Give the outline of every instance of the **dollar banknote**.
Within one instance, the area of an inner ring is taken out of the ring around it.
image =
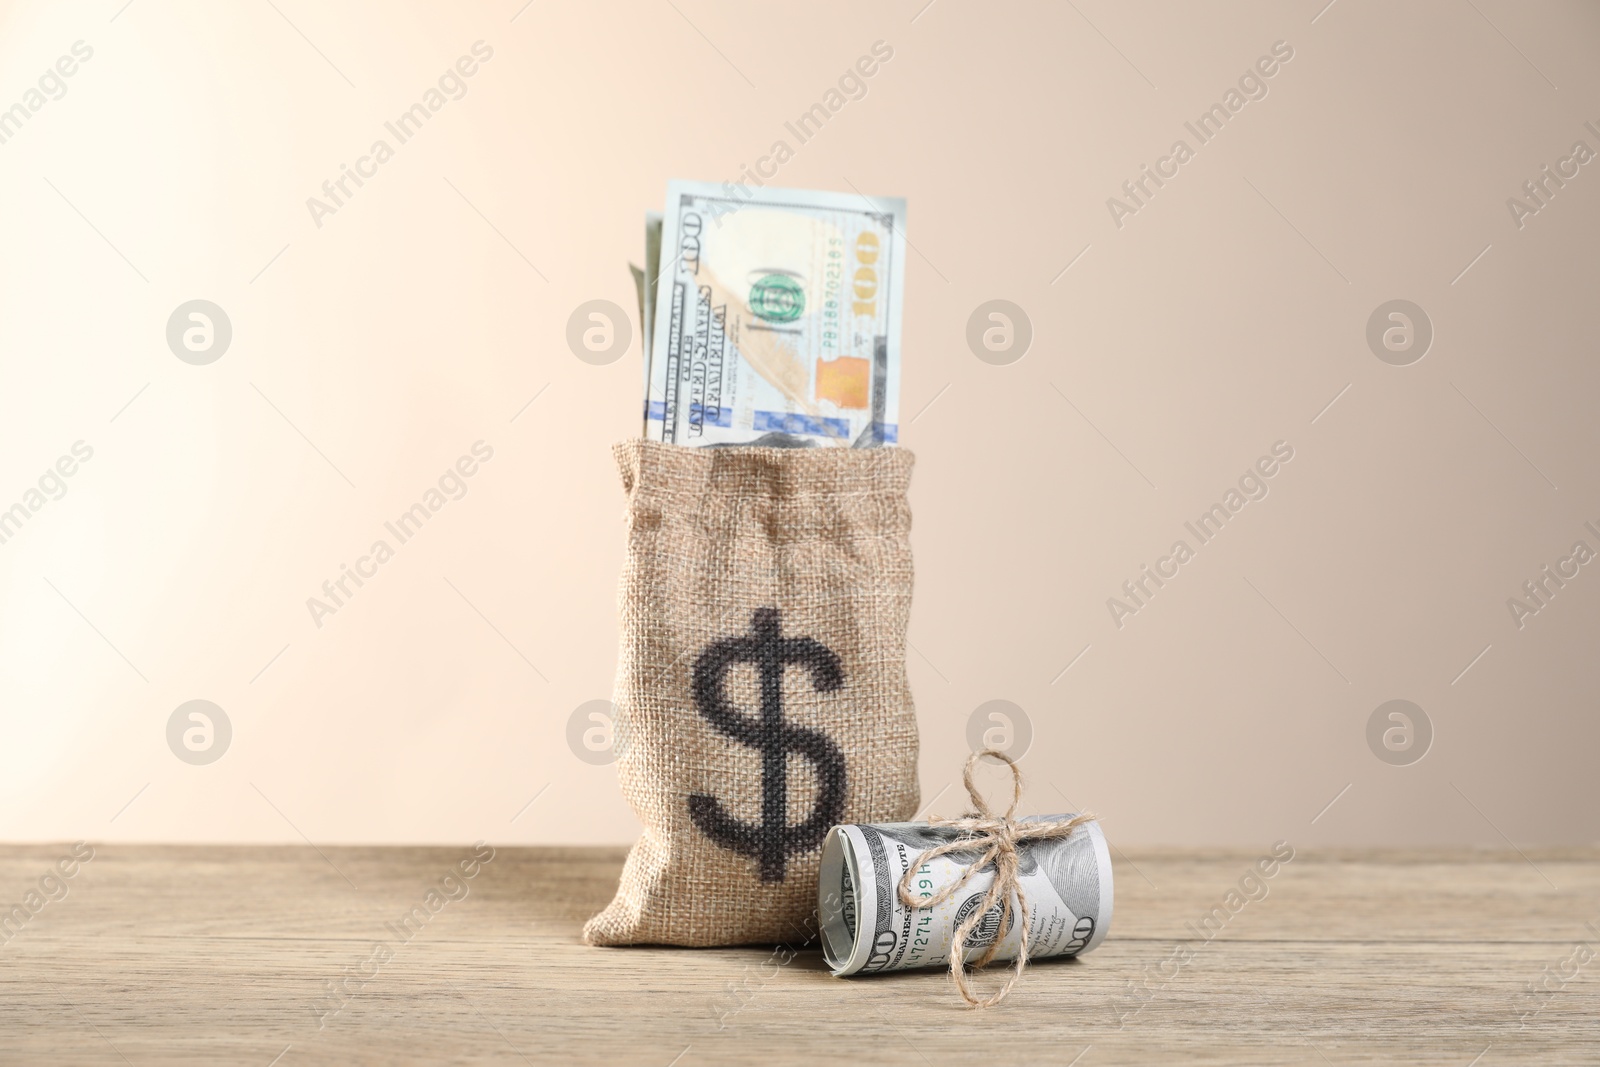
[[[818,916],[825,959],[835,976],[949,965],[954,931],[980,905],[993,880],[992,866],[976,874],[961,891],[933,908],[908,909],[900,901],[898,888],[905,871],[914,867],[913,894],[926,899],[960,878],[981,853],[952,852],[924,863],[922,855],[956,838],[955,830],[922,823],[835,826],[825,841],[820,867]],[[1078,954],[1095,949],[1105,937],[1112,916],[1113,884],[1109,852],[1099,824],[1089,821],[1065,837],[1019,844],[1019,881],[1029,905],[1029,958]],[[998,938],[995,960],[1015,959],[1021,938],[1020,923],[1014,919],[1001,931],[1001,907],[997,903],[978,923],[964,945],[964,961],[976,957]],[[1062,815],[1037,817],[1051,822],[1072,817]]]
[[[647,279],[644,269],[630,263],[629,269],[636,288],[641,323],[648,322],[645,307]],[[648,395],[649,386],[649,344],[648,327],[642,337],[644,381],[644,389]]]
[[[637,290],[640,310],[643,381],[644,394],[648,397],[650,390],[651,361],[655,300],[658,289],[656,273],[659,269],[662,226],[662,215],[658,212],[647,212],[645,224],[645,268],[630,267]],[[651,437],[648,417],[649,407],[647,402],[644,437]]]
[[[644,360],[644,388],[647,392],[649,388],[651,341],[653,337],[656,297],[659,290],[657,275],[660,268],[660,255],[663,218],[660,212],[648,212],[646,216],[645,258],[647,275],[642,298],[642,344]]]
[[[714,183],[672,181],[660,227],[658,279],[644,290],[648,387],[645,406],[645,437],[690,446],[739,445],[876,447],[897,442],[900,380],[901,312],[905,267],[905,200],[846,193],[762,188],[736,195]]]

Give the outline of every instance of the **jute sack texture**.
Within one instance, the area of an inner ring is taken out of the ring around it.
[[[917,732],[905,665],[906,630],[913,587],[907,492],[914,456],[901,448],[849,449],[698,448],[631,440],[614,447],[628,501],[628,552],[620,586],[621,638],[616,688],[618,773],[624,793],[645,826],[624,867],[616,898],[584,928],[584,940],[597,945],[658,944],[698,946],[801,941],[812,936],[821,843],[833,824],[908,820],[917,809]]]

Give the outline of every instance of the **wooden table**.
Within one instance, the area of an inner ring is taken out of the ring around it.
[[[1118,862],[1116,915],[1104,946],[1080,961],[1043,961],[1033,967],[1005,1006],[982,1013],[961,1008],[944,973],[911,973],[860,980],[832,979],[813,950],[787,958],[766,947],[715,950],[593,949],[580,943],[579,926],[613,891],[623,852],[614,848],[501,848],[467,880],[459,872],[473,848],[99,846],[71,878],[41,882],[70,846],[32,845],[0,848],[0,909],[35,889],[38,913],[0,925],[0,1063],[257,1064],[446,1063],[790,1064],[1115,1064],[1600,1063],[1600,948],[1600,851],[1299,854],[1206,942],[1192,930],[1250,868],[1256,854],[1136,852]]]

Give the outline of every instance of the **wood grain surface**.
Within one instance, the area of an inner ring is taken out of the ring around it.
[[[1205,941],[1194,930],[1253,867],[1255,853],[1136,853],[1116,860],[1116,913],[1104,946],[1079,961],[1040,961],[1006,1004],[983,1013],[963,1008],[942,972],[834,980],[814,949],[593,949],[580,943],[579,927],[613,892],[624,851],[613,848],[500,848],[466,880],[474,848],[100,846],[65,879],[55,865],[72,851],[64,844],[0,848],[0,1024],[0,1062],[70,1064],[610,1063],[686,1067],[693,1064],[1141,1064],[1600,1063],[1600,851],[1299,853]]]

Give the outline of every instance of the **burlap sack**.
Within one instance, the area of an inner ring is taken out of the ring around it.
[[[632,440],[614,447],[628,499],[628,550],[620,588],[621,642],[616,688],[618,772],[624,792],[645,826],[627,860],[614,902],[585,925],[584,940],[597,945],[652,943],[695,946],[804,941],[812,934],[821,843],[834,823],[908,820],[917,808],[917,733],[905,665],[906,631],[912,588],[907,491],[914,456],[901,448],[849,449],[695,448]]]

